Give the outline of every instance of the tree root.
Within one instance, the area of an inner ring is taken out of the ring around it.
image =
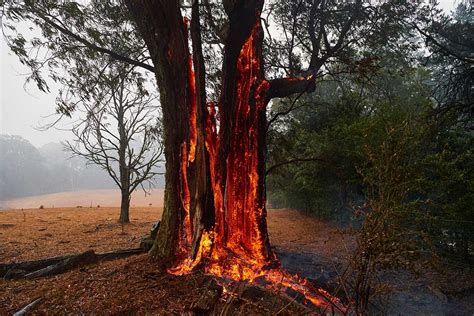
[[[13,314],[13,316],[21,316],[25,315],[32,310],[41,302],[42,298],[40,297],[39,297],[18,311]]]

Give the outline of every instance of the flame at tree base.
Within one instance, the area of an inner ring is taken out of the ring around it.
[[[281,269],[279,261],[275,258],[267,262],[261,262],[242,254],[237,254],[227,249],[213,250],[212,233],[204,232],[201,241],[201,245],[195,260],[185,259],[178,266],[168,269],[168,273],[179,276],[189,274],[199,270],[207,274],[223,279],[223,281],[229,281],[246,282],[264,287],[274,292],[275,294],[287,296],[292,299],[286,290],[291,290],[302,295],[304,304],[308,306],[314,306],[326,311],[330,311],[334,314],[345,314],[347,309],[338,299],[332,296],[323,289],[314,287],[309,281],[296,275],[292,275]]]
[[[196,137],[196,83],[191,58],[188,59],[189,94],[191,98],[189,115],[190,121],[189,139],[181,144],[180,194],[182,207],[175,266],[167,271],[175,275],[185,275],[198,270],[225,280],[244,281],[253,284],[259,284],[278,292],[290,289],[304,296],[304,300],[307,304],[344,313],[344,308],[340,302],[323,290],[313,287],[308,281],[297,276],[293,276],[281,269],[279,261],[270,249],[266,224],[265,193],[265,146],[267,92],[270,86],[269,82],[263,78],[262,57],[262,48],[263,33],[257,13],[254,26],[242,46],[236,62],[236,73],[233,77],[234,83],[233,100],[228,104],[219,104],[221,118],[224,111],[229,111],[230,122],[218,122],[231,130],[226,138],[221,130],[217,129],[215,110],[212,102],[209,107],[204,130],[205,144],[198,144]],[[212,229],[202,231],[197,242],[197,252],[193,246],[193,237],[196,233],[191,207],[191,197],[188,180],[188,166],[195,161],[196,146],[205,146],[209,159],[209,168],[214,206],[215,220]],[[225,157],[219,156],[224,149],[220,146],[224,146]]]

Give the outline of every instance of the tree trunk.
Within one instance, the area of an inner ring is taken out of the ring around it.
[[[118,150],[119,166],[120,181],[121,197],[121,208],[119,220],[120,223],[129,223],[129,215],[130,193],[130,169],[127,160],[126,154],[128,143],[128,137],[125,126],[124,105],[120,99],[117,104],[118,106],[118,111],[117,115],[118,127],[117,125],[120,141]]]
[[[181,15],[178,1],[142,1],[126,1],[150,51],[155,66],[163,111],[163,117],[166,165],[165,203],[161,227],[151,253],[169,258],[173,258],[175,262],[195,261],[201,242],[203,231],[208,230],[206,239],[213,235],[215,257],[226,257],[228,252],[247,258],[257,258],[261,264],[271,257],[265,219],[265,191],[264,174],[266,126],[265,108],[267,100],[264,96],[269,84],[263,78],[261,43],[263,35],[259,21],[259,13],[264,1],[257,1],[251,4],[228,5],[226,9],[230,17],[230,30],[224,58],[222,96],[219,104],[220,118],[220,128],[218,134],[216,126],[211,124],[214,119],[205,109],[203,91],[203,64],[198,55],[194,55],[194,68],[189,54],[187,29]],[[203,219],[215,219],[215,223],[202,225]],[[197,41],[193,36],[195,52],[200,49]],[[197,69],[197,78],[193,72]]]
[[[189,216],[190,196],[187,178],[187,172],[181,172],[187,165],[186,157],[189,150],[189,116],[192,98],[190,91],[190,76],[188,66],[189,50],[182,17],[179,6],[179,1],[151,0],[130,0],[126,3],[145,41],[156,69],[155,73],[160,92],[160,100],[163,115],[164,143],[166,163],[164,208],[159,232],[151,253],[173,261],[176,256],[184,256],[185,249],[179,245],[184,240],[189,240],[188,231],[185,227],[190,227],[188,218]]]
[[[121,208],[119,222],[122,223],[129,223],[129,215],[130,195],[128,191],[129,190],[121,190]]]
[[[198,1],[194,0],[192,9],[191,34],[193,54],[189,51],[187,21],[182,18],[178,0],[126,0],[127,5],[146,43],[153,61],[162,105],[166,165],[164,209],[161,226],[151,253],[168,259],[174,266],[173,272],[183,273],[204,265],[214,273],[224,273],[246,261],[253,270],[273,262],[274,256],[270,249],[266,221],[265,192],[266,120],[266,105],[272,96],[281,96],[303,90],[310,90],[311,85],[300,79],[266,81],[264,77],[262,51],[263,32],[260,23],[260,15],[264,0],[244,1],[224,0],[224,7],[229,18],[229,31],[225,45],[221,96],[218,104],[219,120],[217,125],[216,110],[213,103],[206,105],[205,88],[205,72],[201,46]]]

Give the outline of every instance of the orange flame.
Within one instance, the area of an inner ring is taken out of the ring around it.
[[[272,285],[294,290],[302,294],[308,302],[321,307],[336,306],[342,313],[344,309],[340,302],[321,289],[315,289],[305,280],[281,270],[274,254],[269,252],[266,228],[265,221],[266,214],[264,190],[264,180],[259,172],[261,150],[260,135],[262,127],[258,120],[265,114],[267,100],[264,96],[269,88],[269,82],[261,78],[263,74],[258,43],[262,30],[258,18],[256,25],[243,45],[237,63],[236,98],[235,107],[232,113],[232,131],[229,144],[229,153],[225,162],[217,161],[220,143],[220,135],[217,130],[215,105],[211,102],[208,107],[208,113],[205,128],[205,144],[209,157],[211,183],[214,195],[215,225],[210,231],[203,231],[195,258],[191,256],[190,246],[192,233],[190,215],[190,200],[187,176],[187,164],[194,161],[196,141],[196,85],[191,55],[188,59],[188,66],[190,94],[190,116],[189,153],[185,141],[181,149],[181,198],[185,216],[180,233],[178,259],[175,266],[167,271],[178,276],[190,273],[203,263],[204,272],[220,277],[253,282],[259,277]],[[226,180],[219,172],[220,163],[225,163],[226,171]],[[293,80],[307,80],[307,78],[296,78]],[[225,179],[225,188],[221,185]],[[188,22],[185,18],[186,31]]]
[[[237,63],[238,74],[237,83],[237,101],[234,109],[229,154],[227,161],[226,197],[225,214],[218,214],[225,217],[227,232],[227,247],[236,254],[245,256],[260,264],[266,264],[268,258],[265,247],[265,242],[262,238],[261,229],[258,225],[264,215],[265,205],[257,192],[260,180],[258,169],[259,145],[258,135],[259,131],[258,119],[266,105],[261,96],[266,92],[259,78],[262,71],[255,40],[261,30],[258,22],[242,48]],[[250,103],[252,99],[256,100],[254,104]]]

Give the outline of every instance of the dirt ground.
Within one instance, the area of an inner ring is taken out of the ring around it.
[[[42,303],[34,310],[40,314],[182,314],[192,305],[210,280],[208,276],[197,274],[181,277],[175,277],[164,273],[158,263],[146,254],[133,257],[97,264],[56,276],[34,280],[0,280],[0,315],[11,314],[38,297],[42,297]],[[148,207],[131,207],[131,223],[123,226],[117,223],[119,208],[97,207],[34,209],[0,211],[0,263],[18,262],[68,254],[77,254],[90,249],[101,252],[138,247],[141,237],[148,232],[153,222],[160,218],[162,208]],[[306,277],[314,278],[342,263],[353,245],[351,239],[341,237],[336,226],[293,210],[268,210],[268,225],[271,244],[285,267]],[[473,297],[474,277],[471,269],[460,268],[438,271],[426,268],[426,273],[415,281],[413,277],[398,273],[393,278],[404,281],[402,285],[410,287],[410,291],[395,297],[395,307],[405,305],[404,309],[395,309],[393,314],[413,314],[450,315],[452,311],[460,311],[454,315],[471,315],[474,309],[470,301]],[[252,300],[234,300],[228,296],[220,301],[219,309],[227,309],[229,314],[258,315],[277,313],[279,304],[266,307]],[[294,315],[305,312],[290,304],[282,306],[282,314]]]
[[[109,314],[124,313],[183,314],[199,296],[201,289],[205,287],[211,278],[198,274],[181,277],[170,276],[162,271],[158,263],[146,255],[138,256],[90,266],[60,275],[36,280],[0,281],[0,314],[10,314],[40,296],[44,301],[35,311],[41,314],[84,314],[104,313]],[[25,261],[67,254],[75,254],[91,249],[99,252],[138,247],[141,237],[146,234],[154,221],[161,216],[162,209],[152,207],[130,208],[131,223],[122,227],[117,221],[119,208],[65,208],[14,210],[0,212],[0,262],[5,263]],[[333,226],[321,222],[292,210],[269,210],[268,222],[272,244],[277,250],[292,251],[319,251],[322,255],[330,256],[329,248],[337,249],[339,244],[330,238]],[[293,315],[307,312],[301,310],[301,306],[284,304],[280,306],[283,301],[279,298],[269,306],[262,306],[261,302],[250,300],[235,300],[228,296],[221,300],[218,308],[227,309],[230,314],[241,313],[248,315],[261,314],[272,314],[282,309],[281,314]]]
[[[75,254],[91,249],[97,252],[101,252],[138,247],[141,239],[149,230],[153,222],[161,217],[162,208],[148,207],[131,208],[130,213],[131,223],[123,226],[117,222],[120,208],[88,207],[86,208],[64,208],[13,210],[0,212],[0,262],[4,263],[25,261],[68,254]],[[332,253],[341,253],[343,244],[333,232],[336,228],[330,224],[322,222],[293,210],[284,209],[280,210],[269,210],[268,221],[271,243],[274,247],[287,251],[310,252],[317,253],[325,257],[330,257]]]

